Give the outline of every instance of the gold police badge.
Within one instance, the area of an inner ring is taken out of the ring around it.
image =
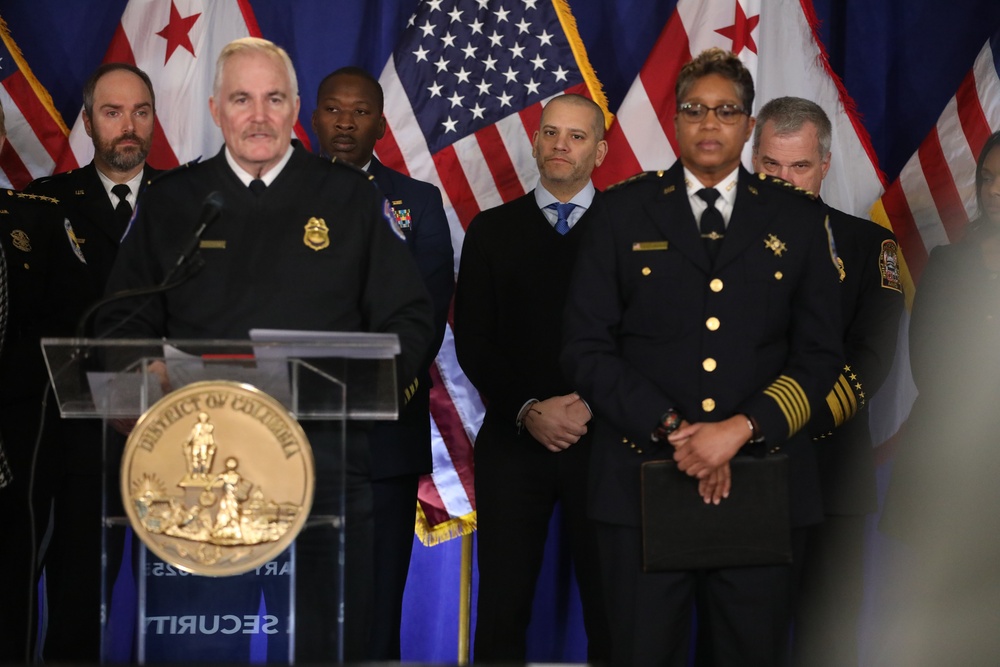
[[[312,217],[308,221],[305,226],[304,242],[306,246],[318,251],[323,249],[329,246],[329,230],[324,220],[321,218]]]
[[[272,560],[289,546],[304,525],[311,507],[315,482],[315,470],[311,447],[300,425],[278,401],[250,385],[221,381],[194,383],[164,396],[139,419],[127,442],[122,459],[120,481],[124,508],[134,531],[157,557],[183,570],[201,575],[222,576],[241,574]]]

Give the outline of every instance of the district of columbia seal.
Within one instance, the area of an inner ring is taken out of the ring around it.
[[[193,383],[163,397],[139,419],[125,446],[120,477],[123,503],[134,531],[155,555],[174,566],[201,576],[226,576],[244,573],[272,560],[291,544],[305,523],[311,507],[315,482],[315,470],[311,447],[301,426],[278,401],[250,385],[222,381]]]

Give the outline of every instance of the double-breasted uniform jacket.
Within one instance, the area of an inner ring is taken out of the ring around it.
[[[875,511],[877,506],[874,452],[868,421],[870,399],[883,384],[892,365],[904,301],[898,262],[898,244],[892,232],[877,224],[828,207],[840,271],[845,363],[834,387],[822,405],[815,406],[808,431],[817,439],[825,512],[834,515],[859,515]]]
[[[640,522],[639,468],[643,461],[672,456],[670,445],[651,443],[650,434],[667,408],[674,408],[689,422],[720,421],[742,412],[753,417],[770,447],[781,444],[789,456],[793,525],[819,521],[822,513],[814,446],[804,428],[810,417],[810,405],[826,397],[842,364],[840,293],[824,207],[783,182],[762,181],[740,168],[734,209],[715,263],[711,264],[688,201],[681,163],[664,172],[644,174],[605,194],[599,215],[579,254],[566,312],[563,362],[575,386],[595,412],[590,508],[593,519],[637,527]]]
[[[93,161],[86,166],[66,172],[37,179],[28,186],[25,192],[49,196],[57,200],[72,225],[72,230],[90,272],[90,302],[102,296],[119,248],[123,233],[115,227],[115,212]],[[152,178],[162,172],[147,165],[144,167],[139,196]]]
[[[431,472],[429,405],[430,378],[429,369],[443,341],[455,281],[454,270],[454,254],[449,227],[440,192],[434,185],[408,177],[383,165],[374,156],[368,169],[376,184],[388,200],[433,303],[434,313],[434,337],[427,357],[417,373],[417,387],[396,422],[378,423],[369,435],[372,460],[372,476],[376,479],[406,474],[423,474]]]

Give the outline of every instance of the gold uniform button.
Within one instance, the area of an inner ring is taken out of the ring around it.
[[[711,398],[707,398],[702,401],[702,407],[705,412],[711,412],[715,409],[716,405],[715,400]]]
[[[648,267],[643,267],[641,271],[642,275],[647,276],[651,274],[651,269]]]
[[[719,329],[720,325],[719,319],[715,317],[711,317],[707,319],[705,324],[707,329],[711,331],[715,331]]]
[[[778,272],[775,272],[774,276],[776,280],[781,280],[783,277],[783,273],[780,271],[776,271]]]
[[[717,361],[713,358],[710,357],[703,360],[703,369],[708,372],[713,372],[717,366]]]
[[[723,287],[723,280],[716,278],[711,281],[709,286],[712,291],[717,293],[722,291]]]

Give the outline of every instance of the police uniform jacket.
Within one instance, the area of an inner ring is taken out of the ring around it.
[[[756,179],[740,167],[734,209],[713,269],[687,198],[681,163],[665,172],[646,174],[605,194],[598,217],[579,254],[566,312],[563,362],[577,388],[595,412],[590,505],[592,518],[633,527],[640,525],[639,470],[641,462],[672,456],[670,445],[650,443],[650,434],[667,408],[674,408],[689,422],[718,422],[741,412],[753,416],[770,447],[783,443],[791,464],[792,521],[796,526],[820,520],[821,506],[813,444],[803,429],[810,417],[810,404],[826,396],[842,364],[841,329],[838,282],[822,205],[787,186]]]
[[[107,292],[159,285],[189,244],[207,196],[217,190],[224,200],[220,216],[204,231],[199,248],[205,266],[185,284],[152,298],[141,310],[137,300],[117,301],[98,317],[98,332],[116,325],[116,337],[149,337],[246,339],[252,328],[398,333],[402,350],[397,360],[397,377],[402,387],[410,386],[433,338],[430,301],[411,257],[390,216],[388,203],[361,171],[340,162],[331,163],[298,147],[273,183],[259,196],[253,194],[229,167],[223,151],[207,162],[183,166],[153,181],[141,199],[111,275]]]
[[[368,437],[372,453],[372,472],[375,479],[407,474],[423,474],[431,472],[429,401],[431,382],[429,368],[441,345],[445,332],[454,284],[454,255],[448,221],[445,215],[440,191],[433,185],[409,177],[385,166],[373,157],[368,171],[391,205],[393,214],[406,238],[407,245],[433,302],[434,314],[434,337],[427,356],[418,371],[416,389],[401,412],[398,421],[377,424]]]
[[[88,300],[80,306],[80,310],[102,296],[117,255],[122,235],[115,225],[115,210],[99,176],[95,165],[92,161],[86,166],[63,173],[37,179],[27,186],[26,192],[44,195],[57,199],[71,224],[73,233],[91,274],[91,289]],[[146,164],[144,168],[139,195],[152,178],[162,172]]]
[[[40,402],[47,375],[40,346],[41,336],[70,336],[74,331],[76,303],[82,298],[81,289],[86,277],[84,263],[75,255],[58,206],[52,198],[6,190],[0,192],[0,239],[5,257],[8,304],[0,363],[0,401],[6,404],[21,400]],[[37,414],[23,416],[36,424]]]
[[[835,385],[822,404],[815,407],[809,429],[817,440],[826,514],[858,515],[875,511],[877,507],[874,453],[869,426],[869,401],[887,377],[894,358],[899,320],[904,304],[898,261],[898,244],[892,232],[877,224],[828,207],[840,272],[845,361]]]

